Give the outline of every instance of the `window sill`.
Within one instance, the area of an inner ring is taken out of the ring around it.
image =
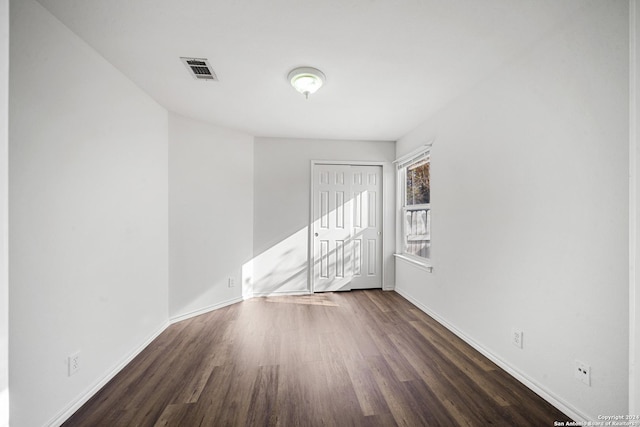
[[[421,260],[407,255],[401,254],[394,254],[395,257],[411,264],[427,272],[432,273],[433,271],[433,266],[429,264],[428,260]]]

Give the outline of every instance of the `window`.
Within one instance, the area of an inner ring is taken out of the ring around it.
[[[399,231],[399,247],[401,254],[419,260],[425,261],[431,258],[431,238],[430,234],[431,228],[430,189],[430,154],[429,147],[424,147],[418,152],[397,161],[398,175],[398,196],[400,216]]]

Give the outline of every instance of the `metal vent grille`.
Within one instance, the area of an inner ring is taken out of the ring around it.
[[[181,57],[181,59],[184,64],[190,72],[193,77],[198,80],[202,80],[219,81],[215,73],[206,58],[199,58]]]

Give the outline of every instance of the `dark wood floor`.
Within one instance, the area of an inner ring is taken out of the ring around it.
[[[396,293],[371,290],[284,297],[256,298],[172,325],[63,425],[67,426],[368,426],[552,426],[555,420],[569,420],[566,416],[533,393]]]

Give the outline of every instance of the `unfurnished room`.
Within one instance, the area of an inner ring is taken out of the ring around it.
[[[0,427],[81,426],[501,426],[640,425],[640,173],[637,0],[267,0],[137,0],[0,0],[0,237]]]

